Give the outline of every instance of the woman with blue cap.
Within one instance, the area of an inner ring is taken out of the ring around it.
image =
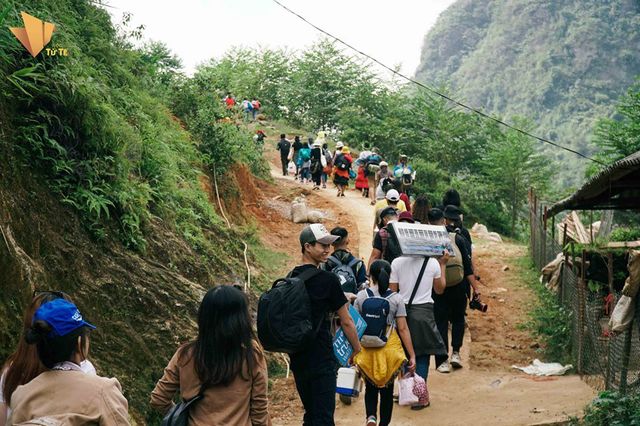
[[[85,321],[77,307],[67,300],[60,298],[41,305],[34,314],[32,324],[25,337],[27,343],[36,345],[38,357],[47,370],[28,383],[17,388],[12,395],[10,402],[11,414],[7,424],[33,424],[72,425],[87,424],[110,425],[129,425],[127,401],[122,394],[120,385],[117,380],[86,374],[82,371],[80,365],[88,356],[89,344],[89,332],[96,327]]]

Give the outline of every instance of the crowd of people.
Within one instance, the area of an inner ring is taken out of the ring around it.
[[[283,176],[293,175],[296,180],[306,184],[313,184],[313,190],[327,189],[327,182],[331,179],[337,191],[336,195],[343,198],[352,180],[355,184],[355,189],[361,192],[363,197],[370,199],[371,205],[376,205],[379,199],[383,199],[388,189],[395,187],[404,205],[409,204],[409,198],[415,178],[415,171],[409,163],[407,155],[400,155],[398,162],[392,170],[376,148],[370,149],[368,145],[356,156],[352,153],[351,149],[342,142],[338,141],[335,145],[335,150],[331,151],[324,131],[319,131],[315,139],[311,136],[303,143],[299,135],[294,136],[293,143],[285,134],[281,134],[275,149],[279,151]],[[264,134],[259,136],[264,140]],[[255,139],[260,135],[256,134]]]
[[[303,144],[297,136],[292,144],[282,134],[278,144],[284,175],[291,171],[300,182],[312,182],[315,190],[325,189],[330,175],[341,197],[352,178],[352,163],[362,170],[359,187],[374,209],[374,240],[368,263],[351,253],[349,231],[340,225],[329,232],[322,224],[307,225],[299,235],[302,262],[287,275],[303,280],[310,303],[310,314],[315,332],[313,341],[302,349],[290,354],[290,366],[304,411],[304,425],[333,425],[336,400],[336,373],[339,367],[333,350],[333,337],[340,326],[354,351],[350,361],[366,382],[364,399],[367,426],[390,424],[394,403],[394,379],[413,373],[427,381],[432,355],[438,372],[445,374],[464,366],[460,355],[465,329],[465,317],[468,303],[479,303],[478,281],[472,259],[472,242],[468,231],[464,228],[459,194],[454,190],[447,191],[440,205],[432,207],[425,196],[416,196],[412,203],[409,193],[415,174],[403,155],[393,171],[374,148],[354,161],[347,146],[338,142],[335,152],[329,152],[323,133]],[[85,320],[68,295],[57,291],[36,292],[24,315],[23,334],[14,353],[5,361],[0,378],[0,424],[78,424],[129,425],[128,405],[117,379],[99,377],[89,358],[90,335],[95,326]],[[198,312],[196,339],[178,347],[150,395],[150,405],[163,415],[173,415],[176,409],[188,407],[189,425],[270,425],[266,355],[255,333],[247,295],[237,286],[219,285],[205,293]],[[451,254],[447,252],[437,258],[403,256],[395,239],[391,237],[390,227],[393,222],[424,223],[446,227],[462,257],[464,279],[456,285],[447,282],[446,268]],[[375,299],[386,301],[384,332],[375,336],[376,346],[359,339],[349,308],[350,304],[366,318]],[[428,393],[410,408],[418,411],[430,405]],[[178,393],[184,403],[178,406],[173,402]]]

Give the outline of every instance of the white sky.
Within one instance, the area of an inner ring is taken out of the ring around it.
[[[233,46],[258,47],[286,47],[301,49],[311,44],[320,37],[320,33],[270,0],[101,0],[112,7],[106,9],[111,13],[114,24],[118,24],[124,12],[130,12],[133,16],[129,27],[145,26],[144,39],[163,41],[182,59],[186,72],[191,73],[197,65],[213,57],[220,57]],[[403,72],[412,76],[419,62],[423,37],[436,20],[439,14],[456,0],[281,0],[281,2],[313,23],[392,67],[400,64]]]

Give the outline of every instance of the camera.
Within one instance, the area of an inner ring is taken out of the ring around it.
[[[481,312],[486,313],[488,309],[488,305],[481,302],[480,298],[476,296],[475,295],[469,303],[469,308],[473,310],[477,310]]]

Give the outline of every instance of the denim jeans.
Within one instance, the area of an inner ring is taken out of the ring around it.
[[[335,399],[337,378],[336,375],[336,366],[335,362],[331,362],[324,364],[306,368],[293,370],[294,377],[297,390],[305,410],[303,421],[303,426],[334,426]]]
[[[427,355],[416,356],[416,374],[417,374],[426,380],[427,380],[430,362],[430,357],[432,356],[427,354]]]

